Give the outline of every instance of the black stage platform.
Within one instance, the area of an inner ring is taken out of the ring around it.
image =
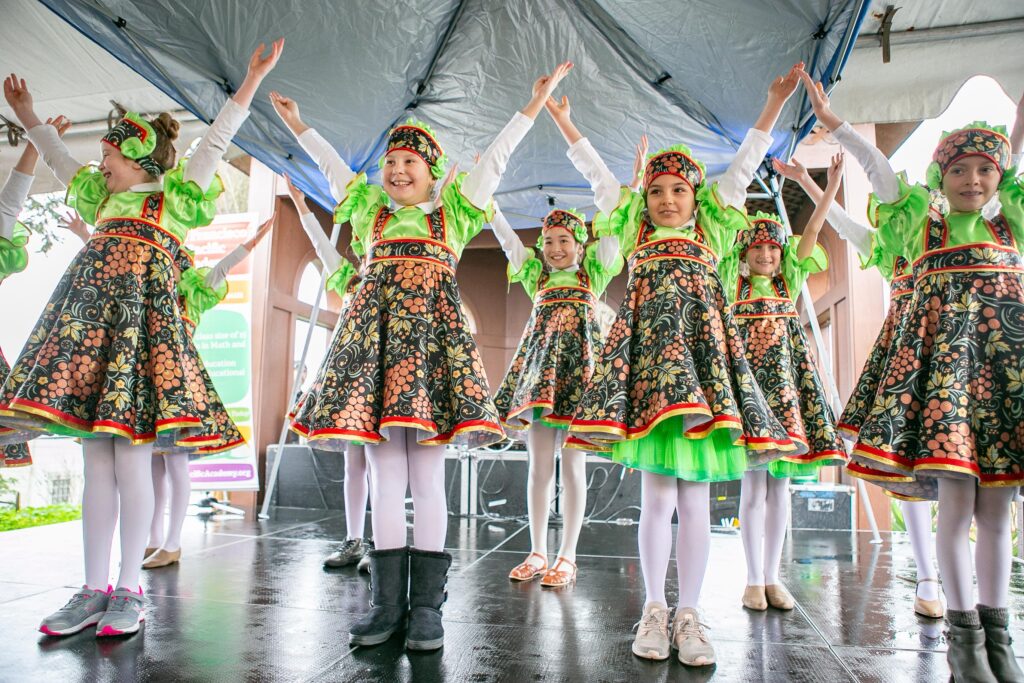
[[[0,681],[212,681],[455,681],[462,682],[605,681],[942,681],[948,677],[939,623],[919,620],[912,612],[913,565],[908,544],[899,534],[876,547],[863,532],[793,531],[784,556],[783,578],[799,602],[794,612],[747,613],[739,604],[746,574],[739,536],[715,534],[702,607],[720,659],[716,670],[688,670],[673,659],[659,664],[636,659],[630,652],[631,626],[638,619],[643,597],[634,526],[592,525],[584,528],[580,544],[580,579],[577,587],[559,592],[509,583],[506,572],[529,551],[528,533],[522,523],[452,518],[447,542],[455,558],[445,613],[447,638],[443,651],[407,656],[398,637],[376,648],[350,648],[346,628],[367,607],[366,579],[352,570],[324,571],[320,561],[345,530],[341,513],[278,507],[267,522],[187,519],[181,565],[146,573],[144,587],[153,604],[142,632],[123,640],[97,640],[89,631],[58,641],[35,632],[40,618],[63,604],[81,581],[79,524],[75,523],[0,533]],[[1024,653],[1024,578],[1015,568],[1011,615],[1019,655]],[[549,548],[557,548],[559,531],[552,528]]]

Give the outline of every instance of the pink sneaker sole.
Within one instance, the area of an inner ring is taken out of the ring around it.
[[[144,619],[140,619],[140,621],[132,628],[125,630],[120,630],[108,625],[104,627],[96,632],[96,637],[107,637],[134,634],[139,630],[140,626]]]

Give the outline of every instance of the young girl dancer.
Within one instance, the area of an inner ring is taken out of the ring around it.
[[[778,578],[789,515],[789,477],[815,473],[820,466],[845,462],[846,456],[822,382],[812,357],[795,303],[809,274],[825,271],[828,257],[816,242],[828,208],[842,181],[842,158],[836,156],[830,168],[826,198],[812,214],[801,237],[789,237],[777,216],[759,213],[748,228],[739,233],[733,252],[720,263],[720,270],[752,371],[772,410],[799,448],[768,464],[749,470],[743,475],[740,504],[741,535],[747,562],[747,585],[741,601],[747,609],[763,611],[769,606],[785,610],[794,608],[793,597]]]
[[[25,226],[17,222],[17,218],[29,193],[39,155],[34,145],[28,142],[0,192],[0,285],[10,275],[23,271],[28,264],[27,244],[29,240],[29,231]],[[28,466],[33,462],[26,440],[34,436],[28,431],[0,426],[0,467]],[[48,119],[46,124],[55,126],[58,135],[62,136],[70,126],[70,121],[61,116],[54,119]],[[0,380],[6,379],[10,369],[5,357],[0,349]]]
[[[872,243],[873,229],[854,220],[834,200],[828,207],[827,220],[841,237],[851,243],[859,254],[864,267],[875,266],[890,283],[889,309],[878,336],[838,424],[841,433],[854,440],[877,392],[881,375],[888,365],[912,301],[913,275],[906,260],[883,249],[874,249]],[[899,499],[916,566],[917,581],[914,606],[915,613],[927,618],[941,618],[945,612],[939,597],[939,583],[934,561],[934,540],[932,532],[931,504],[928,500],[910,499],[883,488],[886,493]],[[823,202],[823,192],[800,163],[794,160],[787,164],[774,158],[773,166],[783,177],[798,183],[814,203],[820,207]],[[873,481],[892,479],[891,474],[857,463],[849,463],[848,468],[858,476]]]
[[[576,580],[576,546],[582,525],[586,500],[585,452],[567,448],[561,450],[563,493],[563,533],[561,547],[555,563],[548,569],[547,548],[548,519],[555,468],[555,454],[590,377],[596,352],[600,347],[600,331],[593,307],[613,277],[621,271],[623,263],[616,236],[606,237],[588,247],[585,217],[571,210],[554,209],[542,220],[541,233],[535,249],[526,248],[497,208],[491,223],[509,262],[509,282],[519,282],[534,302],[522,339],[495,400],[503,424],[510,429],[528,429],[529,465],[527,496],[532,551],[525,561],[513,568],[508,576],[515,581],[530,581],[540,575],[542,587],[565,587]]]
[[[392,129],[381,164],[383,186],[368,185],[364,174],[356,175],[321,137],[301,121],[294,101],[271,93],[276,110],[328,179],[339,205],[334,219],[353,225],[353,251],[369,258],[368,273],[338,329],[316,383],[321,387],[303,404],[292,428],[323,447],[341,449],[345,441],[365,441],[370,469],[375,549],[370,555],[371,611],[350,628],[351,643],[371,646],[385,641],[408,620],[406,647],[416,650],[437,649],[443,645],[441,614],[450,555],[443,550],[447,526],[443,445],[456,442],[480,447],[504,437],[475,344],[464,318],[454,273],[461,250],[480,230],[490,214],[489,204],[510,155],[553,90],[572,67],[567,62],[534,83],[533,97],[505,128],[469,173],[459,175],[443,189],[440,208],[431,197],[437,179],[443,176],[447,157],[425,125],[412,121]],[[406,547],[405,494],[410,486],[415,510],[414,548]]]
[[[363,444],[352,441],[346,444],[344,453],[345,463],[344,488],[346,531],[346,538],[338,549],[323,560],[324,567],[339,568],[359,563],[361,568],[371,543],[364,540],[366,509],[369,491],[367,463]],[[289,194],[300,216],[301,223],[325,271],[331,273],[326,284],[328,291],[334,291],[343,300],[342,309],[339,313],[339,327],[362,279],[350,262],[342,257],[323,230],[306,203],[306,196],[286,178]],[[308,398],[308,394],[301,399],[291,415],[293,419]],[[318,391],[315,385],[310,391]]]
[[[66,635],[96,624],[97,636],[136,633],[145,614],[139,579],[148,528],[153,513],[152,444],[159,432],[180,441],[201,432],[208,405],[206,373],[179,315],[172,261],[189,229],[210,223],[220,185],[214,181],[216,164],[247,112],[253,93],[280,55],[283,41],[276,42],[267,58],[261,57],[263,45],[253,54],[245,80],[224,108],[189,161],[175,167],[173,142],[179,124],[166,114],[151,122],[129,113],[103,138],[100,167],[83,166],[70,156],[51,126],[40,125],[25,83],[12,74],[4,83],[5,97],[47,165],[68,188],[68,204],[97,228],[63,277],[5,383],[0,410],[2,424],[82,437],[84,450],[83,535],[85,554],[85,584],[66,606],[44,620],[39,630],[50,635]],[[115,591],[107,592],[112,533],[120,516],[122,561]]]
[[[672,512],[679,511],[678,548],[689,551],[677,554],[680,602],[675,617],[673,642],[684,665],[714,664],[716,654],[695,612],[710,548],[709,481],[741,478],[749,461],[755,465],[772,459],[777,452],[796,448],[771,412],[752,375],[717,272],[717,259],[731,248],[737,231],[746,225],[744,206],[747,186],[771,142],[769,132],[797,83],[798,65],[770,86],[766,105],[721,181],[713,185],[705,181],[704,169],[681,144],[655,154],[646,165],[642,193],[621,187],[592,147],[571,122],[567,97],[547,107],[570,146],[569,157],[594,188],[595,202],[602,213],[595,220],[596,236],[617,235],[630,264],[627,293],[569,430],[584,439],[612,445],[614,461],[643,471],[639,543],[647,600],[632,651],[638,656],[665,660],[671,652],[664,582],[671,550]]]
[[[171,444],[155,445],[152,471],[154,494],[154,512],[142,568],[150,570],[178,563],[181,557],[180,539],[191,493],[191,483],[188,464],[192,458],[226,451],[244,444],[245,440],[211,385],[207,388],[211,399],[211,410],[205,425],[205,433],[219,438],[219,444],[210,446],[179,446]],[[191,253],[185,248],[179,250],[181,273],[178,285],[180,310],[185,328],[192,339],[203,314],[221,302],[227,294],[226,278],[230,270],[247,257],[273,226],[274,215],[259,227],[252,236],[240,244],[212,267],[194,268]],[[165,532],[165,509],[167,516]]]
[[[1024,681],[1010,644],[1007,609],[1011,560],[1009,504],[1024,479],[1024,424],[1020,359],[1024,354],[1024,184],[1011,163],[1011,152],[1019,154],[1024,133],[1024,110],[1020,104],[1011,144],[1003,129],[977,122],[942,136],[928,169],[928,186],[910,186],[892,172],[883,156],[833,113],[823,89],[805,74],[801,75],[817,118],[873,173],[872,184],[879,201],[873,217],[877,245],[907,259],[914,268],[914,298],[890,364],[880,379],[881,388],[862,424],[853,455],[855,461],[899,476],[906,482],[930,485],[938,501],[937,556],[948,607],[947,659],[955,681]],[[972,520],[976,525],[975,567],[980,602],[975,607],[969,537]],[[950,205],[945,216],[932,205],[929,189],[940,190]],[[997,195],[1002,209],[989,220],[981,210]],[[879,482],[897,491],[899,483]]]

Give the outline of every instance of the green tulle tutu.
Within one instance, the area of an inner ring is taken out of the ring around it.
[[[683,433],[684,429],[682,417],[672,417],[657,424],[647,436],[638,439],[619,441],[612,445],[612,460],[626,467],[695,482],[715,482],[741,479],[747,468],[747,462],[745,448],[734,444],[729,429],[717,429],[707,436],[699,439],[686,438]]]
[[[828,462],[799,463],[793,462],[788,462],[780,459],[773,461],[763,468],[757,469],[766,469],[771,476],[777,478],[799,478],[812,477],[816,478],[822,465],[832,464]]]

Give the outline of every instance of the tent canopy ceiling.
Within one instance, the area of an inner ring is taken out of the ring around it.
[[[342,11],[329,0],[283,0],[277,3],[209,2],[197,0],[59,0],[18,0],[5,6],[0,36],[11,63],[31,81],[41,114],[66,113],[79,121],[105,120],[111,98],[142,111],[185,108],[207,122],[242,78],[249,53],[256,44],[284,35],[288,41],[282,61],[265,83],[237,140],[242,148],[277,171],[289,171],[316,202],[331,206],[326,184],[276,116],[264,95],[273,88],[298,99],[304,119],[324,134],[354,168],[374,174],[388,128],[411,114],[433,125],[449,156],[465,169],[528,97],[532,80],[564,58],[578,65],[559,91],[572,99],[575,119],[621,179],[629,175],[635,141],[646,131],[654,149],[684,140],[708,166],[711,176],[723,171],[744,132],[758,115],[769,80],[802,59],[816,77],[833,81],[843,68],[844,45],[853,52],[834,97],[837,109],[854,120],[891,120],[889,104],[867,96],[846,104],[845,94],[878,82],[882,71],[902,88],[892,99],[922,101],[933,95],[912,90],[902,61],[917,48],[893,40],[893,62],[881,69],[877,38],[855,39],[860,17],[866,15],[863,33],[877,32],[884,3],[849,0],[765,1],[726,0],[677,3],[650,0],[414,0],[404,3],[362,3]],[[588,191],[564,155],[565,144],[544,114],[511,161],[497,198],[517,226],[535,225],[551,202],[592,211]],[[1003,0],[965,9],[960,2],[911,0],[897,12],[893,32],[962,23],[1006,20],[1019,3]],[[806,132],[806,104],[799,92],[782,113],[772,152],[785,155],[795,137]],[[964,69],[990,66],[963,54]],[[0,170],[13,163],[14,154],[0,153]]]

